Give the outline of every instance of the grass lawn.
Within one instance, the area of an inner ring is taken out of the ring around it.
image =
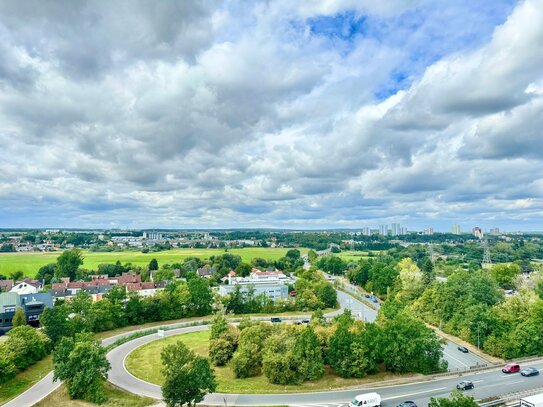
[[[264,375],[245,379],[236,379],[232,370],[228,365],[224,367],[214,367],[217,380],[217,392],[226,393],[286,393],[316,391],[336,389],[398,377],[387,373],[380,373],[364,379],[344,379],[336,376],[328,369],[324,377],[317,381],[308,382],[295,386],[287,386],[270,384]],[[163,378],[160,372],[161,367],[159,355],[164,346],[181,340],[197,353],[204,356],[208,356],[209,331],[196,332],[173,336],[151,342],[137,349],[126,358],[126,367],[133,375],[144,380],[161,385]]]
[[[121,252],[109,252],[105,253],[84,251],[84,255],[85,259],[82,267],[95,270],[100,263],[114,263],[118,260],[124,263],[130,262],[132,264],[141,266],[148,265],[152,258],[156,258],[159,264],[164,264],[178,262],[182,262],[184,258],[191,257],[209,258],[214,255],[220,255],[225,253],[225,249],[174,249],[167,251],[152,253],[144,253],[131,251]],[[49,263],[54,263],[61,252],[35,253],[0,253],[0,274],[7,275],[18,270],[23,271],[27,276],[34,277],[40,267]],[[249,262],[256,257],[260,257],[269,260],[276,260],[284,256],[289,249],[281,248],[259,248],[240,248],[228,249],[229,253],[241,256],[244,262]],[[309,250],[301,248],[300,252],[305,253]]]
[[[17,396],[44,377],[53,369],[52,356],[51,354],[22,372],[18,373],[15,377],[0,385],[0,404],[3,404],[9,400]]]
[[[141,407],[150,406],[156,404],[157,400],[145,397],[138,396],[124,391],[108,383],[106,383],[105,387],[108,398],[107,402],[101,405],[104,407]],[[34,405],[34,407],[57,407],[61,406],[66,407],[84,407],[97,406],[96,404],[78,400],[70,400],[67,393],[67,390],[63,384],[60,387],[40,402]]]
[[[343,252],[337,254],[339,257],[346,261],[352,261],[356,262],[361,259],[367,259],[368,257],[368,252],[366,251],[341,251]]]

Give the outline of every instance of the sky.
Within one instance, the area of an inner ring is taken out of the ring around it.
[[[0,1],[0,227],[91,228],[281,228],[301,229],[354,228],[397,222],[412,229],[432,228],[448,232],[454,223],[466,230],[476,226],[518,230],[543,230],[543,0],[386,0],[292,0],[76,1]]]

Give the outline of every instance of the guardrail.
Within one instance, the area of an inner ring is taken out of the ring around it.
[[[538,394],[543,392],[543,387],[538,387],[530,390],[507,393],[497,396],[496,399],[490,400],[486,402],[482,400],[478,401],[479,406],[484,407],[502,406],[513,407],[520,405],[520,399],[523,397],[527,397],[533,395]]]

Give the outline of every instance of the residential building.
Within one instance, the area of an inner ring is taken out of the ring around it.
[[[5,332],[12,328],[13,317],[17,308],[22,308],[26,315],[27,320],[30,325],[39,326],[39,319],[45,308],[53,308],[53,301],[50,293],[44,293],[26,294],[20,295],[15,292],[8,292],[6,293],[0,293],[0,330]]]
[[[452,233],[456,235],[460,235],[461,233],[461,228],[459,224],[454,224],[452,227]]]
[[[472,230],[472,234],[476,237],[480,239],[484,238],[483,237],[483,232],[481,228],[479,227],[474,227]]]
[[[0,280],[0,292],[8,292],[12,289],[14,285],[14,281],[12,280]]]
[[[386,225],[380,225],[379,228],[379,234],[383,236],[387,236],[388,234],[388,226]]]
[[[491,235],[496,236],[500,235],[500,231],[499,228],[495,227],[497,228],[491,228],[489,232],[490,234]]]
[[[392,226],[391,232],[392,230],[392,236],[399,236],[401,233],[401,228],[399,223],[392,223],[391,228]]]
[[[203,267],[197,269],[197,273],[199,277],[205,278],[209,279],[214,274],[215,270],[209,267]]]
[[[17,293],[21,295],[26,294],[34,294],[39,292],[44,287],[40,281],[26,278],[22,281],[17,283],[12,287],[10,291]]]
[[[366,236],[370,236],[371,232],[370,233],[370,228],[368,227],[363,227],[361,231],[362,235]]]
[[[434,231],[432,227],[429,227],[427,228],[423,231],[424,236],[425,235],[433,235],[434,233]]]

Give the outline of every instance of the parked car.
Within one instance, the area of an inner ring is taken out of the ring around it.
[[[300,322],[303,324],[308,324],[310,323],[310,319],[304,319]]]
[[[539,370],[533,367],[529,367],[524,369],[520,372],[522,376],[526,376],[527,377],[531,376],[535,376],[539,375]]]
[[[520,371],[520,365],[517,363],[508,363],[503,369],[502,367],[502,372],[505,373],[509,374],[512,373],[516,373]]]
[[[271,317],[271,322],[274,323],[280,323],[282,322],[281,318],[277,317]]]
[[[349,402],[349,407],[381,407],[381,396],[377,393],[367,393],[365,394],[361,394],[356,396],[353,401]]]
[[[474,388],[474,384],[470,381],[463,381],[458,384],[457,384],[456,388],[459,390],[467,390],[472,389]]]
[[[465,353],[469,353],[469,351],[466,347],[462,346],[458,346],[458,348],[457,349],[462,352]]]
[[[416,403],[415,403],[412,401],[406,401],[401,403],[396,407],[417,407]]]

